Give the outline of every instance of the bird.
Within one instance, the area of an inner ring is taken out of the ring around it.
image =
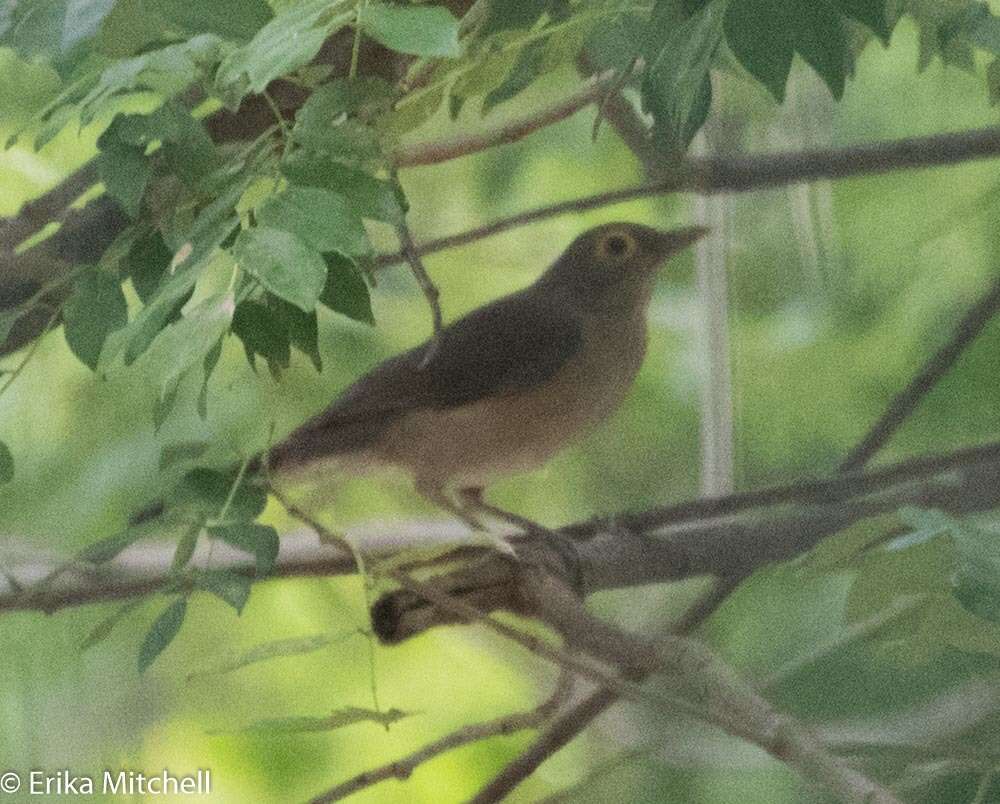
[[[365,472],[387,466],[408,472],[419,495],[478,530],[487,530],[483,518],[492,516],[530,528],[531,521],[490,505],[484,498],[484,489],[497,480],[536,469],[613,414],[621,406],[642,364],[647,344],[647,314],[660,265],[704,236],[708,230],[695,226],[663,231],[633,222],[603,224],[580,234],[532,285],[469,312],[414,348],[385,360],[345,389],[327,408],[302,425],[268,452],[268,471],[283,473],[329,464],[335,472]]]

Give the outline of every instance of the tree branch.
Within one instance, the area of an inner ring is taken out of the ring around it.
[[[840,471],[849,472],[862,468],[875,453],[885,444],[925,397],[955,364],[963,352],[978,336],[1000,308],[1000,278],[998,278],[978,301],[968,311],[956,327],[950,339],[931,357],[903,391],[894,398],[880,418],[840,465]]]
[[[923,456],[880,469],[692,502],[615,517],[612,524],[602,521],[580,522],[559,530],[578,542],[584,593],[708,575],[739,579],[768,563],[787,560],[807,551],[823,538],[860,519],[909,504],[943,509],[959,515],[1000,506],[1000,443],[935,456]],[[0,578],[0,611],[23,610],[53,611],[65,607],[132,597],[156,591],[169,581],[173,544],[135,545],[106,566],[68,570],[51,584],[33,591],[29,588],[62,561],[39,559],[36,553],[6,554],[5,560],[13,577],[27,590],[19,594]],[[378,524],[356,529],[348,535],[366,560],[375,561],[413,548],[458,546],[438,561],[460,561],[463,568],[433,579],[452,595],[474,602],[479,610],[526,611],[517,593],[519,567],[483,547],[469,545],[469,530],[452,521]],[[275,571],[276,577],[327,576],[353,573],[356,566],[348,550],[320,543],[305,533],[284,536]],[[401,591],[378,600],[373,616],[384,640],[399,641],[445,621]],[[218,543],[214,548],[213,566],[254,575],[252,558]],[[528,558],[545,558],[536,540],[512,537]],[[194,565],[205,555],[198,552]]]
[[[876,175],[897,170],[935,167],[1000,156],[1000,127],[872,143],[837,149],[823,149],[767,154],[690,158],[673,168],[669,177],[658,181],[569,200],[533,209],[455,234],[431,240],[417,246],[421,255],[456,247],[556,216],[617,204],[639,198],[681,192],[709,194],[724,192],[745,192],[819,179],[840,179],[866,175]],[[404,255],[397,252],[380,256],[376,265],[383,266],[401,262]]]
[[[553,693],[536,708],[463,727],[420,748],[403,758],[357,775],[312,799],[311,804],[326,804],[346,798],[355,793],[389,779],[406,780],[421,765],[442,754],[470,744],[499,736],[506,736],[521,731],[536,728],[545,723],[560,706],[569,690],[568,676],[562,673]]]
[[[390,157],[395,167],[402,168],[432,165],[469,155],[502,145],[515,142],[541,129],[562,121],[601,98],[614,81],[616,75],[615,71],[607,71],[590,79],[581,87],[561,100],[532,113],[507,122],[495,128],[483,132],[453,136],[397,148]]]

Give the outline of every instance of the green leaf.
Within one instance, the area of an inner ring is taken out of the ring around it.
[[[14,51],[0,47],[0,109],[4,109],[4,119],[5,127],[22,127],[60,92],[60,80],[58,74],[49,64],[21,59]]]
[[[198,78],[209,71],[219,60],[224,49],[222,40],[211,34],[203,34],[181,43],[171,45],[131,58],[114,62],[103,71],[93,88],[77,103],[81,122],[87,125],[112,97],[139,90],[148,90],[168,99],[183,91]]]
[[[139,216],[142,198],[152,173],[152,169],[144,154],[146,149],[113,143],[102,150],[97,159],[97,164],[100,177],[104,183],[109,195],[115,199],[130,218],[135,219]]]
[[[81,643],[80,650],[85,651],[95,646],[109,637],[115,626],[134,610],[143,603],[143,599],[137,599],[128,602],[116,608],[108,615],[98,622]]]
[[[213,594],[234,608],[240,615],[251,593],[251,579],[233,572],[222,570],[201,570],[192,572],[191,577],[196,587]]]
[[[13,456],[6,442],[0,441],[0,484],[11,482],[14,477],[14,461]]]
[[[298,308],[276,297],[268,296],[268,304],[284,328],[292,345],[310,358],[317,371],[322,371],[322,362],[318,346],[318,324],[316,311],[305,313]]]
[[[821,76],[835,98],[839,99],[843,93],[847,62],[847,44],[841,16],[828,0],[731,0],[727,8],[724,24],[727,40],[732,51],[747,70],[767,87],[777,100],[782,101],[793,55],[796,51]]]
[[[162,392],[173,387],[183,374],[202,361],[208,352],[214,347],[220,336],[229,329],[234,310],[234,300],[230,292],[209,297],[193,308],[177,322],[167,326],[157,338],[146,359],[146,365],[152,370]]]
[[[717,1],[708,3],[703,9],[674,29],[665,39],[659,52],[645,74],[642,87],[644,109],[652,113],[654,120],[653,134],[660,146],[668,152],[683,153],[706,119],[711,101],[711,84],[709,70],[722,39],[722,26],[725,13],[725,4]]]
[[[182,597],[169,604],[154,622],[144,638],[139,651],[138,660],[138,672],[143,673],[168,646],[178,634],[186,614],[187,606],[187,599]]]
[[[220,96],[229,108],[235,110],[247,93],[261,93],[271,81],[309,63],[316,55],[327,38],[348,23],[354,15],[353,11],[339,11],[339,4],[326,0],[308,0],[284,9],[258,31],[250,42],[230,53],[221,63],[215,77],[215,85]]]
[[[205,519],[198,519],[185,530],[178,542],[171,565],[171,573],[178,573],[188,565],[194,554],[202,531],[204,527]]]
[[[273,527],[260,525],[252,522],[242,522],[237,524],[212,526],[207,529],[210,535],[254,556],[256,561],[256,572],[258,577],[268,575],[273,569],[279,550],[279,538],[277,532]]]
[[[333,191],[346,198],[354,215],[395,224],[401,222],[403,211],[391,182],[378,179],[366,172],[344,164],[324,153],[307,149],[296,149],[283,160],[281,167],[283,173],[293,184],[324,188]]]
[[[246,300],[237,306],[232,325],[232,331],[242,341],[249,364],[255,369],[255,358],[258,354],[266,359],[274,372],[277,367],[287,368],[290,361],[290,341],[288,332],[284,322],[266,305],[256,300]]]
[[[486,7],[486,16],[478,32],[478,37],[486,37],[501,31],[513,29],[530,29],[542,16],[552,4],[552,0],[520,0],[516,2],[498,2],[488,3]]]
[[[276,195],[269,197],[257,210],[257,219],[265,226],[295,234],[310,247],[320,252],[335,251],[348,255],[363,255],[371,253],[372,248],[362,221],[349,202],[339,193],[316,187],[302,187],[293,185]]]
[[[122,262],[122,269],[129,277],[136,293],[144,304],[152,299],[171,261],[173,255],[166,246],[160,233],[154,230],[149,230],[139,237],[130,247]]]
[[[162,471],[174,465],[196,461],[208,450],[210,443],[204,440],[191,440],[193,441],[176,442],[165,445],[161,448],[158,467]]]
[[[289,232],[262,226],[240,232],[233,248],[233,255],[242,268],[258,278],[269,291],[308,312],[313,310],[322,293],[326,279],[326,266],[321,256],[298,236]]]
[[[227,474],[204,468],[197,468],[187,473],[178,484],[167,496],[166,501],[171,508],[179,508],[198,516],[212,517],[218,515],[226,501],[235,479],[235,471]],[[227,520],[235,522],[251,522],[265,509],[268,495],[264,489],[245,478],[235,494],[227,512]]]
[[[193,3],[189,0],[153,0],[153,6],[168,22],[190,34],[207,32],[216,34],[223,38],[242,42],[250,40],[258,30],[273,19],[273,13],[266,0],[211,0],[211,2]]]
[[[327,307],[352,319],[371,324],[375,324],[368,288],[359,269],[350,259],[338,254],[326,254],[325,258],[328,270],[325,284],[320,300]]]
[[[323,717],[312,717],[308,716],[268,719],[257,721],[240,730],[240,733],[290,734],[331,731],[364,722],[369,722],[387,727],[411,714],[394,708],[386,711],[378,711],[356,707],[347,707]]]
[[[203,360],[203,376],[196,407],[200,418],[203,420],[207,418],[207,398],[209,381],[214,370],[221,356],[223,345],[224,336],[223,335],[209,351]]]
[[[0,11],[0,47],[11,47],[23,57],[39,57],[51,59],[64,55],[78,44],[96,33],[103,17],[111,10],[114,0],[18,0],[6,4]]]
[[[90,270],[76,280],[72,293],[63,307],[64,332],[66,340],[74,354],[86,365],[92,369],[97,367],[102,348],[109,334],[125,326],[127,322],[127,303],[121,288],[119,279],[99,270]]]
[[[860,22],[873,31],[884,43],[888,44],[894,25],[894,20],[888,12],[886,0],[835,0],[835,4],[843,14]]]
[[[236,653],[210,668],[189,674],[187,680],[226,674],[254,664],[278,658],[308,654],[325,648],[344,640],[346,638],[360,633],[353,630],[335,634],[318,634],[305,637],[276,640],[264,643],[244,651]]]
[[[411,6],[377,2],[371,2],[359,7],[360,28],[367,34],[391,50],[412,55],[430,57],[457,57],[462,54],[458,41],[458,21],[447,9],[439,6]]]
[[[77,553],[77,559],[82,562],[99,565],[111,561],[127,548],[148,534],[148,529],[141,526],[134,526],[125,529],[110,536],[101,539],[85,547]]]

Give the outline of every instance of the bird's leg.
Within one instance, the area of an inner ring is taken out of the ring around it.
[[[576,544],[566,536],[523,516],[507,511],[487,502],[483,497],[483,487],[467,487],[459,490],[458,494],[464,505],[466,511],[472,510],[489,515],[523,530],[526,534],[542,540],[558,553],[573,580],[574,586],[578,589],[582,588],[582,571],[579,554]]]
[[[494,548],[505,555],[517,558],[512,546],[503,538],[491,533],[478,518],[472,515],[466,507],[453,500],[439,484],[418,480],[416,484],[416,489],[423,497],[444,510],[452,514],[476,532],[484,534]]]

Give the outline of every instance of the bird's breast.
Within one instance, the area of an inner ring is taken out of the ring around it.
[[[417,410],[405,415],[392,425],[394,432],[383,442],[392,446],[383,459],[404,466],[416,475],[470,485],[485,484],[497,478],[535,469],[610,415],[622,404],[641,365],[646,345],[645,318],[624,322],[619,318],[615,321],[590,320],[584,325],[583,346],[555,375],[538,387],[506,393],[450,409]]]

